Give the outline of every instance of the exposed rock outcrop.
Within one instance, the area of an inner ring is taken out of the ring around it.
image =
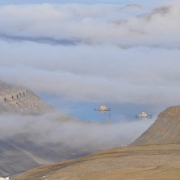
[[[143,133],[140,137],[135,140],[131,145],[150,144],[157,144],[180,143],[180,106],[173,106],[175,107],[170,107],[161,113],[160,113],[155,122],[151,125],[149,129]]]
[[[25,87],[16,85],[12,85],[4,82],[0,80],[0,113],[6,114],[13,113],[20,113],[26,115],[37,115],[42,114],[46,112],[49,112],[53,110],[53,108],[42,100],[31,91]]]

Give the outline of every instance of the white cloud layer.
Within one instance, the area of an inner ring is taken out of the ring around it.
[[[13,140],[17,141],[17,137],[19,137],[20,143],[24,143],[31,142],[40,145],[45,145],[52,144],[56,145],[60,149],[63,147],[69,148],[77,151],[77,150],[89,148],[89,153],[91,150],[91,154],[94,150],[101,149],[106,149],[124,145],[132,142],[146,130],[155,120],[140,121],[130,122],[125,121],[117,124],[111,124],[89,123],[85,123],[73,121],[67,122],[57,121],[58,117],[59,119],[58,113],[52,113],[37,117],[29,116],[12,115],[6,116],[0,116],[0,123],[1,125],[0,130],[1,139],[14,141]],[[9,133],[6,132],[10,129]]]
[[[48,4],[36,5],[0,6],[0,52],[1,56],[0,63],[0,77],[4,80],[9,82],[23,84],[37,92],[45,92],[58,95],[76,101],[123,103],[128,103],[141,104],[146,103],[152,106],[156,104],[166,106],[179,104],[180,100],[180,94],[179,85],[180,73],[179,69],[180,63],[180,25],[179,21],[180,13],[180,2],[171,2],[169,3],[162,3],[157,7],[150,9],[137,4],[128,6],[114,5],[89,5],[91,6],[76,4],[56,5]]]
[[[154,9],[144,9],[139,5],[131,5],[124,7],[117,5],[83,5],[77,4],[55,5],[48,4],[34,5],[24,5],[18,6],[12,5],[0,7],[0,21],[1,25],[0,32],[0,39],[8,41],[29,41],[41,43],[73,45],[82,44],[102,44],[107,43],[119,45],[123,47],[145,46],[154,47],[179,48],[180,32],[179,18],[180,14],[180,3],[176,2],[166,3]]]
[[[48,47],[44,46],[38,49],[35,45],[33,50],[26,50],[27,46],[32,47],[28,44],[24,47],[20,47],[8,54],[6,47],[1,49],[2,55],[4,52],[5,59],[1,59],[0,75],[2,79],[12,83],[24,84],[31,89],[37,92],[44,92],[54,94],[65,97],[72,100],[95,102],[127,103],[142,104],[145,102],[151,104],[164,104],[168,105],[178,104],[180,95],[179,86],[180,73],[179,71],[180,61],[179,63],[180,52],[176,49],[172,50],[156,49],[152,50],[148,48],[137,48],[124,51],[116,47],[109,46],[83,47],[75,47],[72,49],[68,47]],[[50,50],[50,54],[43,53],[44,49]],[[37,51],[36,55],[32,53]]]

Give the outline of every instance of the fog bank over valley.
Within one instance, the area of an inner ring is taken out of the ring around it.
[[[115,124],[99,123],[91,123],[78,121],[74,120],[70,121],[62,121],[57,119],[61,119],[59,113],[50,113],[38,117],[17,115],[8,115],[0,117],[0,133],[1,139],[4,139],[13,141],[13,137],[15,142],[18,138],[20,144],[31,142],[45,147],[49,145],[58,146],[61,148],[61,145],[69,149],[75,153],[81,149],[87,149],[87,152],[91,153],[95,150],[99,149],[100,150],[111,148],[119,146],[127,145],[144,132],[154,121],[154,119],[143,121],[139,120],[135,121],[126,121]]]

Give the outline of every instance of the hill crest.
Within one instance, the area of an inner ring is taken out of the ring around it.
[[[159,114],[155,122],[149,127],[147,131],[146,131],[131,144],[132,145],[152,144],[163,144],[176,143],[180,143],[180,106],[173,106],[168,108]]]

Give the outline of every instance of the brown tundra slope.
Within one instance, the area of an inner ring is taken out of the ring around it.
[[[176,143],[180,143],[180,106],[176,106],[174,107],[170,107],[161,113],[159,115],[156,120],[154,124],[150,126],[150,128],[146,131],[138,138],[132,143],[132,145],[149,144],[163,144]]]
[[[32,180],[39,179],[62,180],[121,180],[179,180],[180,178],[180,118],[180,106],[176,107],[172,107],[168,108],[160,114],[155,122],[149,129],[133,142],[130,146],[118,148],[103,152],[95,153],[90,156],[88,156],[72,160],[62,162],[62,163],[50,165],[33,169],[25,173],[20,175],[13,178],[13,180]]]

